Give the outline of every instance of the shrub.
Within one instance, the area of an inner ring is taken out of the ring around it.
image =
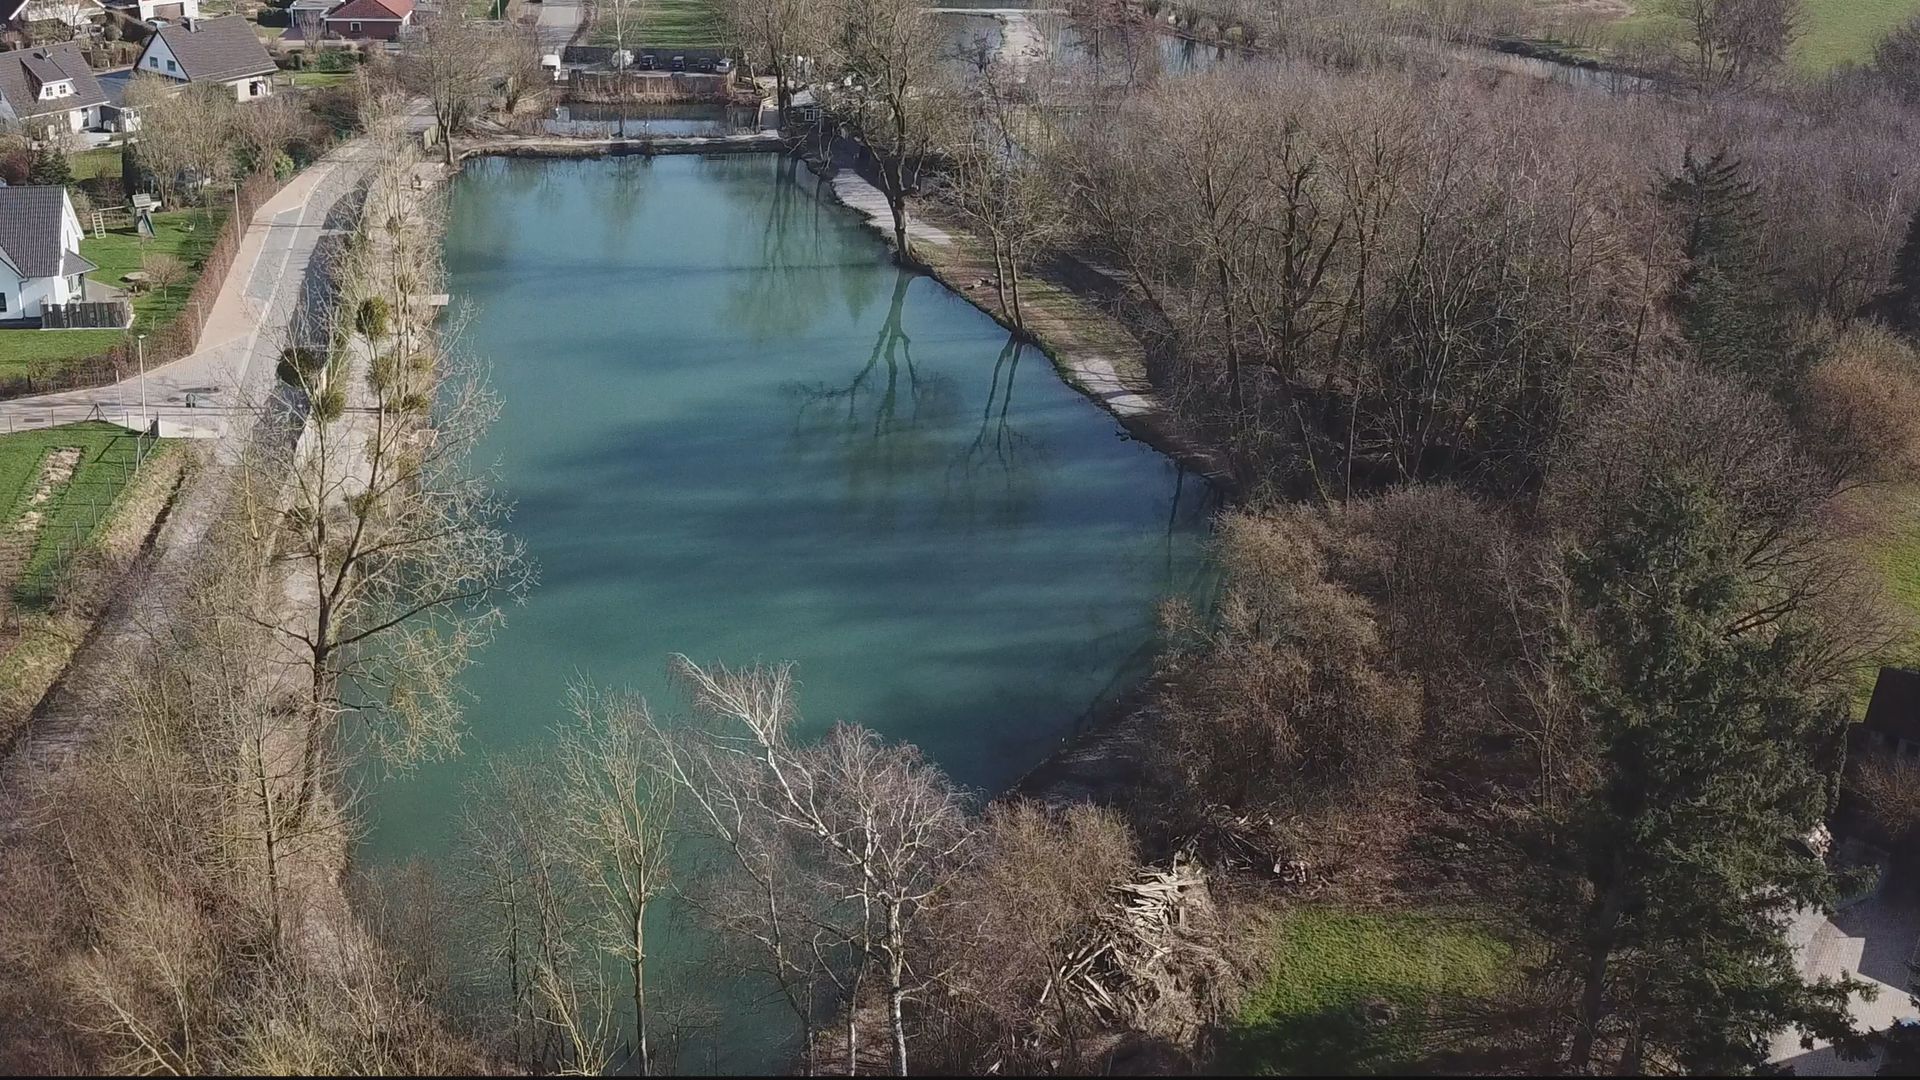
[[[302,347],[290,347],[282,351],[276,370],[281,381],[294,386],[304,386],[316,381],[326,367],[326,354],[320,350]]]
[[[313,401],[313,413],[316,418],[324,422],[329,422],[339,419],[344,413],[347,404],[345,390],[337,385],[330,385]]]
[[[355,329],[363,336],[371,340],[377,340],[386,337],[390,314],[390,307],[382,297],[372,296],[362,300],[357,309],[355,317]]]

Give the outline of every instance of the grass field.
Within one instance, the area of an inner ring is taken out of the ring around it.
[[[162,212],[154,215],[155,237],[144,241],[130,228],[109,230],[103,238],[84,237],[80,254],[99,265],[89,278],[123,289],[122,275],[140,268],[147,253],[170,253],[198,272],[225,216],[225,209]],[[80,330],[46,331],[18,330],[0,332],[0,376],[44,373],[65,364],[106,351],[125,335],[116,330]],[[198,274],[166,290],[153,291],[134,296],[135,332],[148,332],[171,321],[183,307]]]
[[[1790,55],[1795,68],[1810,74],[1822,73],[1847,63],[1863,64],[1870,61],[1876,44],[1901,23],[1920,13],[1920,0],[1803,0],[1798,37]],[[1615,32],[1623,38],[1644,39],[1677,35],[1682,31],[1679,21],[1660,12],[1660,0],[1636,0],[1637,13],[1619,22]]]
[[[39,508],[43,515],[33,550],[16,589],[16,597],[24,606],[43,606],[52,593],[64,554],[93,541],[133,473],[137,438],[122,427],[101,423],[86,423],[0,436],[0,530],[15,530],[28,511],[43,459],[57,448],[75,447],[83,451],[71,482]]]
[[[629,27],[626,36],[627,47],[680,47],[717,48],[727,44],[724,28],[711,0],[647,0],[645,14],[637,28]],[[597,45],[614,45],[614,31],[611,17],[603,11],[596,13],[590,39]]]
[[[1429,915],[1347,913],[1323,909],[1304,909],[1287,914],[1275,931],[1273,963],[1268,981],[1249,995],[1226,1035],[1220,1066],[1233,1071],[1264,1075],[1353,1074],[1404,1070],[1420,1062],[1424,1050],[1411,1022],[1415,1014],[1445,1000],[1478,997],[1497,987],[1511,955],[1508,946],[1459,921]],[[1370,1007],[1393,1010],[1393,1018],[1382,1022],[1367,1016]]]
[[[70,167],[75,181],[104,177],[118,178],[122,175],[121,150],[117,145],[81,151],[70,156]]]
[[[290,74],[290,85],[296,88],[317,88],[337,85],[350,81],[354,76],[349,72],[298,71]]]

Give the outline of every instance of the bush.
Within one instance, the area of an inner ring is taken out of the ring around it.
[[[363,336],[371,340],[378,340],[386,336],[390,315],[390,307],[383,297],[373,296],[362,300],[357,309],[355,317],[355,329]]]
[[[313,415],[323,422],[330,422],[339,419],[344,413],[347,403],[344,388],[333,385],[326,388],[313,402]]]
[[[356,51],[346,48],[329,48],[320,51],[311,58],[311,66],[313,70],[325,73],[342,73],[352,71],[357,65],[360,56]]]
[[[321,350],[302,347],[290,347],[282,351],[276,370],[281,381],[293,386],[306,386],[317,380],[326,367],[326,354]]]

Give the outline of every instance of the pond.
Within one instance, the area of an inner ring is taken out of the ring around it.
[[[795,661],[808,734],[845,718],[919,745],[961,784],[990,795],[1035,766],[1092,707],[1138,679],[1154,644],[1156,604],[1203,588],[1211,492],[1060,381],[1048,360],[931,278],[897,270],[884,246],[795,162],[774,155],[554,161],[486,159],[470,163],[454,184],[446,257],[455,304],[473,305],[466,341],[488,360],[504,409],[479,456],[498,465],[517,533],[540,565],[540,583],[467,675],[469,733],[462,756],[371,787],[364,855],[376,863],[448,856],[461,785],[488,754],[537,749],[558,721],[570,679],[636,688],[666,712],[681,705],[665,685],[667,657],[681,651],[702,662]],[[684,1069],[777,1066],[787,1028],[773,1012],[691,1052]],[[682,915],[668,912],[649,936],[667,940],[658,963],[684,966],[699,954]],[[734,1008],[750,988],[722,987]]]

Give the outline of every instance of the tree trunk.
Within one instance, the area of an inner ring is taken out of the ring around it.
[[[893,1044],[895,1075],[909,1076],[906,1035],[904,1024],[904,935],[899,902],[890,902],[887,907],[888,963],[888,988],[889,1012]]]
[[[634,958],[631,964],[636,1031],[636,1044],[641,1076],[651,1076],[645,1000],[644,977],[644,921],[645,907],[643,903],[637,910],[633,923],[633,942]]]
[[[1625,904],[1624,858],[1616,849],[1611,866],[1613,879],[1602,892],[1587,945],[1587,969],[1584,975],[1578,1022],[1569,1056],[1570,1072],[1584,1075],[1589,1069],[1598,1030],[1609,1014],[1605,998],[1605,983],[1619,920]]]

